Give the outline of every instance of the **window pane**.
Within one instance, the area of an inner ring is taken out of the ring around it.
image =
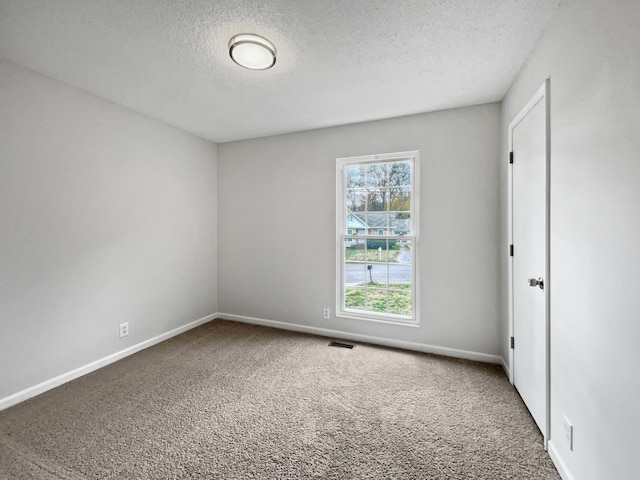
[[[351,212],[365,212],[366,195],[364,190],[347,190],[346,203],[347,210]]]
[[[367,213],[366,218],[366,224],[368,229],[367,234],[372,235],[378,235],[378,230],[382,228],[386,231],[388,227],[388,214],[385,212],[376,212],[372,213]]]
[[[389,227],[391,231],[391,235],[411,235],[411,221],[409,212],[390,212],[389,215]]]
[[[363,283],[365,266],[364,265],[366,252],[362,244],[358,243],[364,240],[356,239],[347,239],[345,242],[345,262],[349,263],[349,271],[354,272],[358,270],[352,264],[355,262],[359,263],[360,276],[356,278],[352,274],[348,277],[352,279],[355,278],[357,279],[346,283],[353,283],[357,281],[357,283]]]
[[[395,162],[388,165],[389,179],[389,186],[411,186],[411,162]]]
[[[379,163],[377,164],[369,165],[367,168],[367,177],[366,184],[367,188],[384,187],[388,186],[388,181],[389,163]]]
[[[373,239],[369,238],[371,239],[367,239],[367,252],[366,261],[370,263],[386,263],[388,260],[388,241],[385,239]]]
[[[366,291],[366,295],[365,310],[368,311],[382,313],[387,313],[388,309],[387,298],[387,289],[376,289],[368,288]]]
[[[348,188],[365,187],[365,178],[366,166],[348,166],[346,169],[346,187]]]
[[[351,230],[353,235],[362,235],[366,234],[365,214],[357,212],[351,212],[347,211],[346,220],[346,231]]]
[[[412,285],[412,246],[410,240],[390,240],[389,261],[389,287],[399,289],[410,289]]]
[[[366,276],[367,285],[372,288],[387,288],[388,284],[388,270],[384,252],[382,254],[383,262],[377,261],[379,251],[369,251],[368,256],[371,260],[367,260],[367,278]],[[375,257],[375,262],[372,258]]]
[[[412,294],[410,290],[404,291],[399,291],[389,290],[389,313],[399,315],[410,316],[412,313]]]
[[[364,310],[365,300],[365,292],[364,288],[352,287],[347,287],[346,286],[344,296],[345,309]]]
[[[366,189],[366,196],[367,210],[377,212],[383,212],[388,210],[389,203],[388,198],[388,189]]]
[[[345,239],[345,243],[344,258],[345,262],[344,267],[344,281],[345,285],[364,285],[366,281],[366,273],[367,273],[365,260],[366,252],[364,248],[364,240],[358,239]]]
[[[411,200],[410,189],[404,187],[398,188],[393,187],[388,189],[389,207],[389,211],[405,212],[409,212],[411,209]]]

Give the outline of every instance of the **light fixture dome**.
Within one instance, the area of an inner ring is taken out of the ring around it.
[[[255,70],[265,70],[273,67],[276,61],[276,50],[273,44],[264,38],[254,34],[240,34],[233,36],[229,42],[229,55],[235,63],[245,68]]]

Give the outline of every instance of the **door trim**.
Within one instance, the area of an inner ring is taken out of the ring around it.
[[[545,287],[544,291],[545,301],[545,422],[544,448],[547,449],[551,431],[550,410],[550,293],[551,280],[550,275],[550,162],[551,158],[550,137],[550,80],[548,77],[510,123],[508,129],[508,152],[513,152],[513,131],[523,118],[540,102],[544,102],[545,112],[545,180],[546,185],[545,200]],[[510,256],[508,264],[509,335],[506,340],[508,345],[514,331],[514,304],[513,297],[514,293],[513,264],[514,257]],[[508,163],[508,245],[513,245],[513,170],[512,165]],[[514,385],[514,350],[509,347],[509,382]],[[514,255],[517,255],[517,246],[514,246]],[[509,253],[509,248],[505,248],[505,252]]]

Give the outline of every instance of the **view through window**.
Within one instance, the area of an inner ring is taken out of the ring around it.
[[[415,252],[417,233],[417,184],[418,151],[402,153],[343,158],[338,159],[338,290],[338,315],[410,323],[417,323]]]

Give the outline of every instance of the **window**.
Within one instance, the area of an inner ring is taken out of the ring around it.
[[[337,159],[337,230],[337,316],[416,325],[418,321],[417,275],[416,264],[418,184],[419,151],[390,154],[343,158]]]

